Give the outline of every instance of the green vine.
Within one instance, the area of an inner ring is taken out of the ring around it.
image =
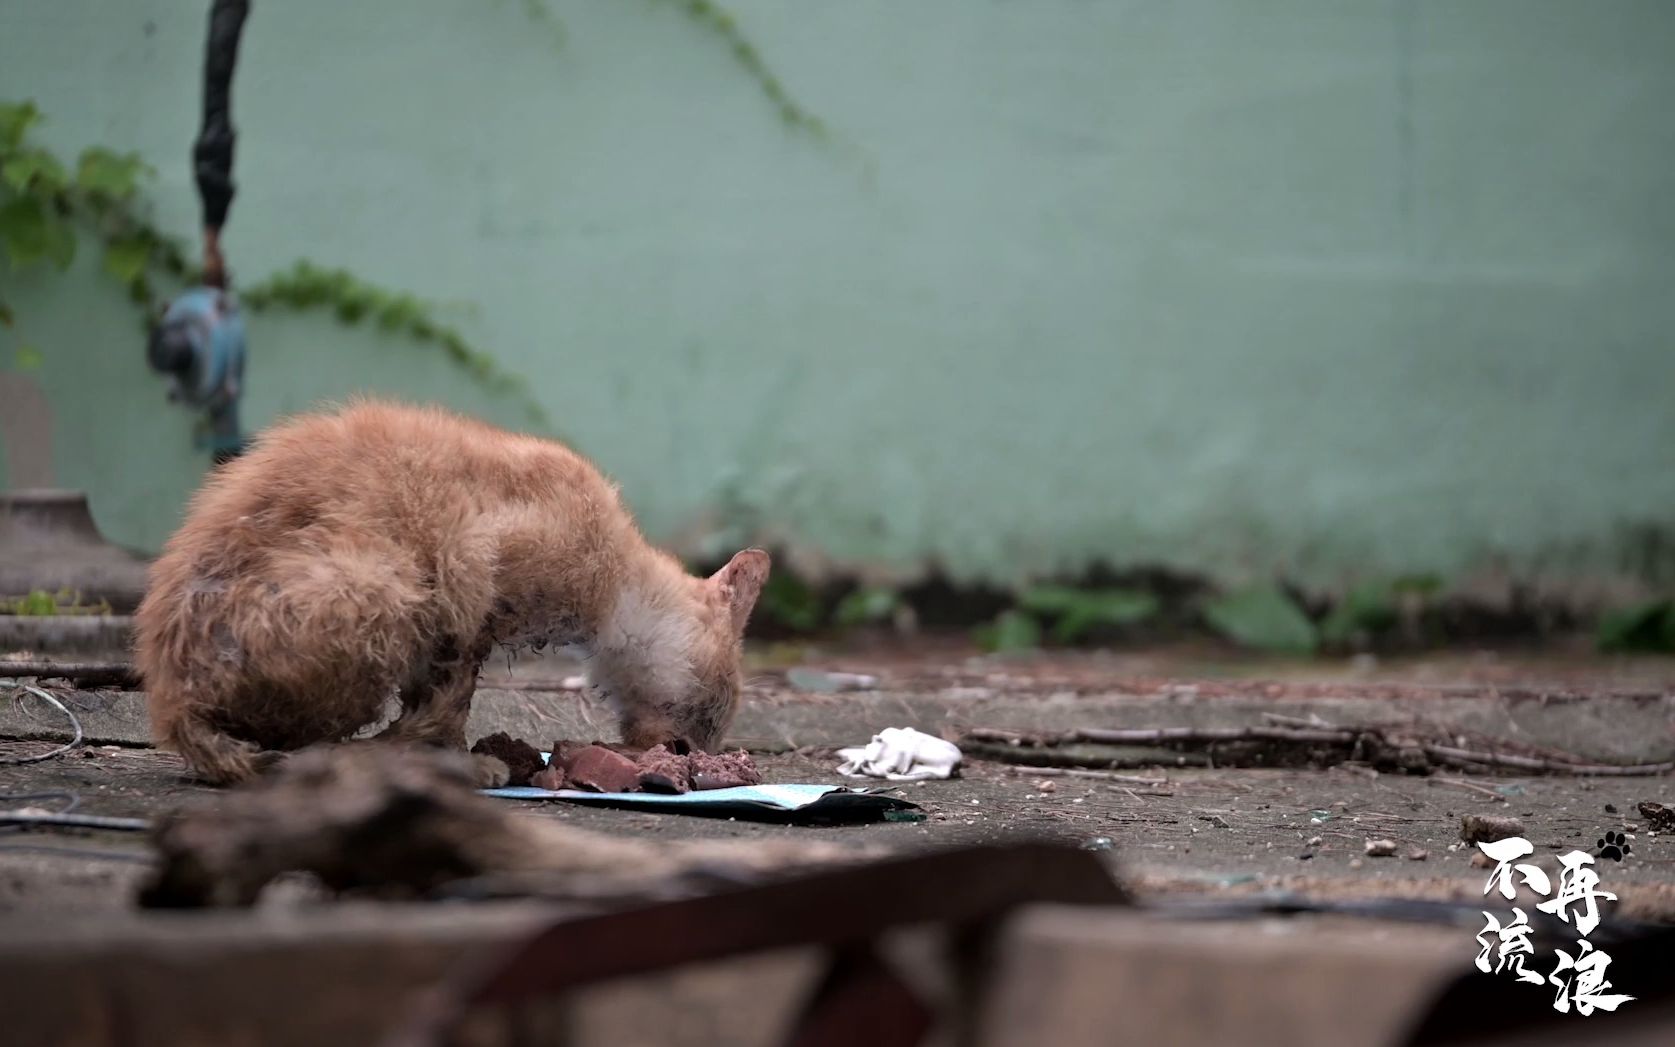
[[[123,286],[149,325],[158,307],[157,281],[165,278],[181,286],[198,280],[181,241],[160,231],[149,221],[140,190],[156,173],[134,153],[120,154],[95,146],[82,151],[73,169],[49,150],[29,142],[29,131],[43,119],[33,101],[0,104],[0,243],[14,272],[46,264],[65,271],[76,258],[80,234],[89,233],[104,246],[103,270]],[[440,347],[448,359],[489,390],[521,397],[530,418],[544,427],[548,419],[522,377],[504,372],[491,356],[471,344],[459,330],[438,320],[431,305],[409,294],[383,289],[346,271],[300,261],[287,270],[239,291],[242,302],[257,311],[277,306],[300,310],[328,307],[346,326],[369,322],[381,330]],[[39,367],[40,353],[25,344],[16,353],[18,367]],[[0,294],[0,326],[16,328],[15,311]]]
[[[743,32],[734,16],[712,0],[657,0],[674,6],[706,32],[719,38],[727,47],[742,70],[755,82],[787,127],[822,139],[830,137],[825,123],[796,102],[780,79],[767,64],[757,47]],[[528,19],[553,35],[555,46],[562,47],[568,38],[563,24],[546,0],[522,0],[522,7]]]
[[[824,122],[805,109],[792,98],[783,83],[767,64],[758,49],[742,31],[733,15],[711,0],[662,0],[676,5],[691,19],[706,30],[720,37],[744,71],[753,78],[788,128],[805,132],[819,138],[826,138],[829,132]]]
[[[82,151],[73,169],[48,150],[28,141],[29,131],[44,118],[33,102],[0,103],[0,243],[14,272],[46,264],[67,271],[77,255],[79,234],[91,234],[103,247],[103,270],[122,286],[150,324],[159,305],[158,283],[163,279],[181,286],[198,281],[202,273],[189,262],[185,243],[152,225],[139,190],[156,172],[135,153],[118,153],[96,146]],[[328,268],[305,260],[240,291],[241,300],[251,308],[329,309],[346,326],[369,322],[381,330],[438,346],[450,360],[490,390],[521,397],[532,420],[546,426],[548,418],[521,376],[504,372],[491,356],[472,345],[460,331],[438,320],[431,305],[411,295],[379,287],[345,270]],[[788,128],[827,139],[827,125],[796,102],[730,13],[712,0],[663,0],[725,43],[739,65],[755,82]],[[564,27],[546,0],[521,0],[526,16],[550,32],[558,46],[565,40]],[[38,367],[41,355],[34,347],[21,343],[15,358],[19,367]],[[15,311],[0,290],[0,327],[16,328]]]
[[[154,280],[163,275],[183,282],[192,276],[183,245],[151,224],[139,197],[140,186],[155,173],[136,153],[117,153],[101,147],[89,147],[80,154],[73,166],[29,140],[29,131],[44,119],[34,102],[0,102],[0,242],[12,271],[23,271],[43,265],[66,271],[77,255],[80,234],[89,234],[103,246],[103,270],[125,287],[131,300],[148,311],[155,305]],[[15,327],[17,320],[12,306],[0,295],[0,326]]]
[[[568,34],[563,23],[545,0],[522,0],[522,6],[526,16],[549,33],[555,47],[562,48],[568,40]]]
[[[350,327],[368,322],[380,330],[438,346],[448,359],[490,390],[523,398],[530,419],[544,426],[549,422],[545,411],[530,394],[524,377],[503,371],[493,357],[473,346],[460,331],[437,320],[432,305],[404,292],[392,291],[369,283],[345,270],[323,268],[301,259],[288,269],[240,291],[240,300],[256,312],[279,306],[295,310],[330,309],[337,320]]]

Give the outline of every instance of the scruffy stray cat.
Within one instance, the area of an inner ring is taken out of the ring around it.
[[[719,747],[740,696],[741,634],[770,568],[764,551],[744,550],[708,580],[689,575],[676,559],[649,546],[608,481],[586,460],[558,443],[504,431],[438,410],[362,401],[336,412],[303,416],[274,427],[207,481],[152,571],[137,617],[137,660],[148,690],[153,735],[213,784],[246,781],[285,751],[345,738],[379,720],[391,694],[400,694],[401,714],[379,737],[460,748],[480,665],[496,645],[572,645],[586,654],[590,681],[618,710],[624,742],[643,747],[681,737],[703,751]]]

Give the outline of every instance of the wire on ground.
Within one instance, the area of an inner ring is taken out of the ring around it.
[[[52,694],[38,687],[9,679],[0,679],[0,685],[12,688],[20,692],[42,699],[56,709],[69,720],[73,730],[73,736],[70,741],[45,753],[27,756],[0,756],[0,764],[9,765],[26,764],[40,762],[64,755],[80,745],[84,737],[82,725],[73,712]],[[14,694],[14,701],[21,703],[21,697]]]

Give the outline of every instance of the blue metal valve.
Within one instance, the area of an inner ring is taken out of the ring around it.
[[[148,351],[150,366],[170,379],[169,400],[204,411],[207,423],[198,435],[198,447],[208,449],[220,460],[237,455],[244,446],[238,411],[245,358],[245,328],[238,304],[230,293],[211,287],[200,287],[186,291],[172,301],[151,336]]]

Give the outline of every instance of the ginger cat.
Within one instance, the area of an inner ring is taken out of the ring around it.
[[[512,433],[438,410],[362,401],[339,411],[302,416],[265,431],[246,454],[222,467],[195,496],[185,521],[153,566],[136,624],[137,662],[146,682],[153,735],[212,784],[246,781],[290,749],[345,739],[381,719],[389,697],[399,694],[401,713],[378,737],[461,749],[480,664],[495,646],[571,646],[585,654],[591,685],[616,706],[625,743],[644,747],[680,737],[705,752],[718,748],[738,706],[742,632],[770,569],[766,552],[746,549],[707,580],[689,575],[676,559],[648,545],[610,483],[583,457],[552,441]]]

